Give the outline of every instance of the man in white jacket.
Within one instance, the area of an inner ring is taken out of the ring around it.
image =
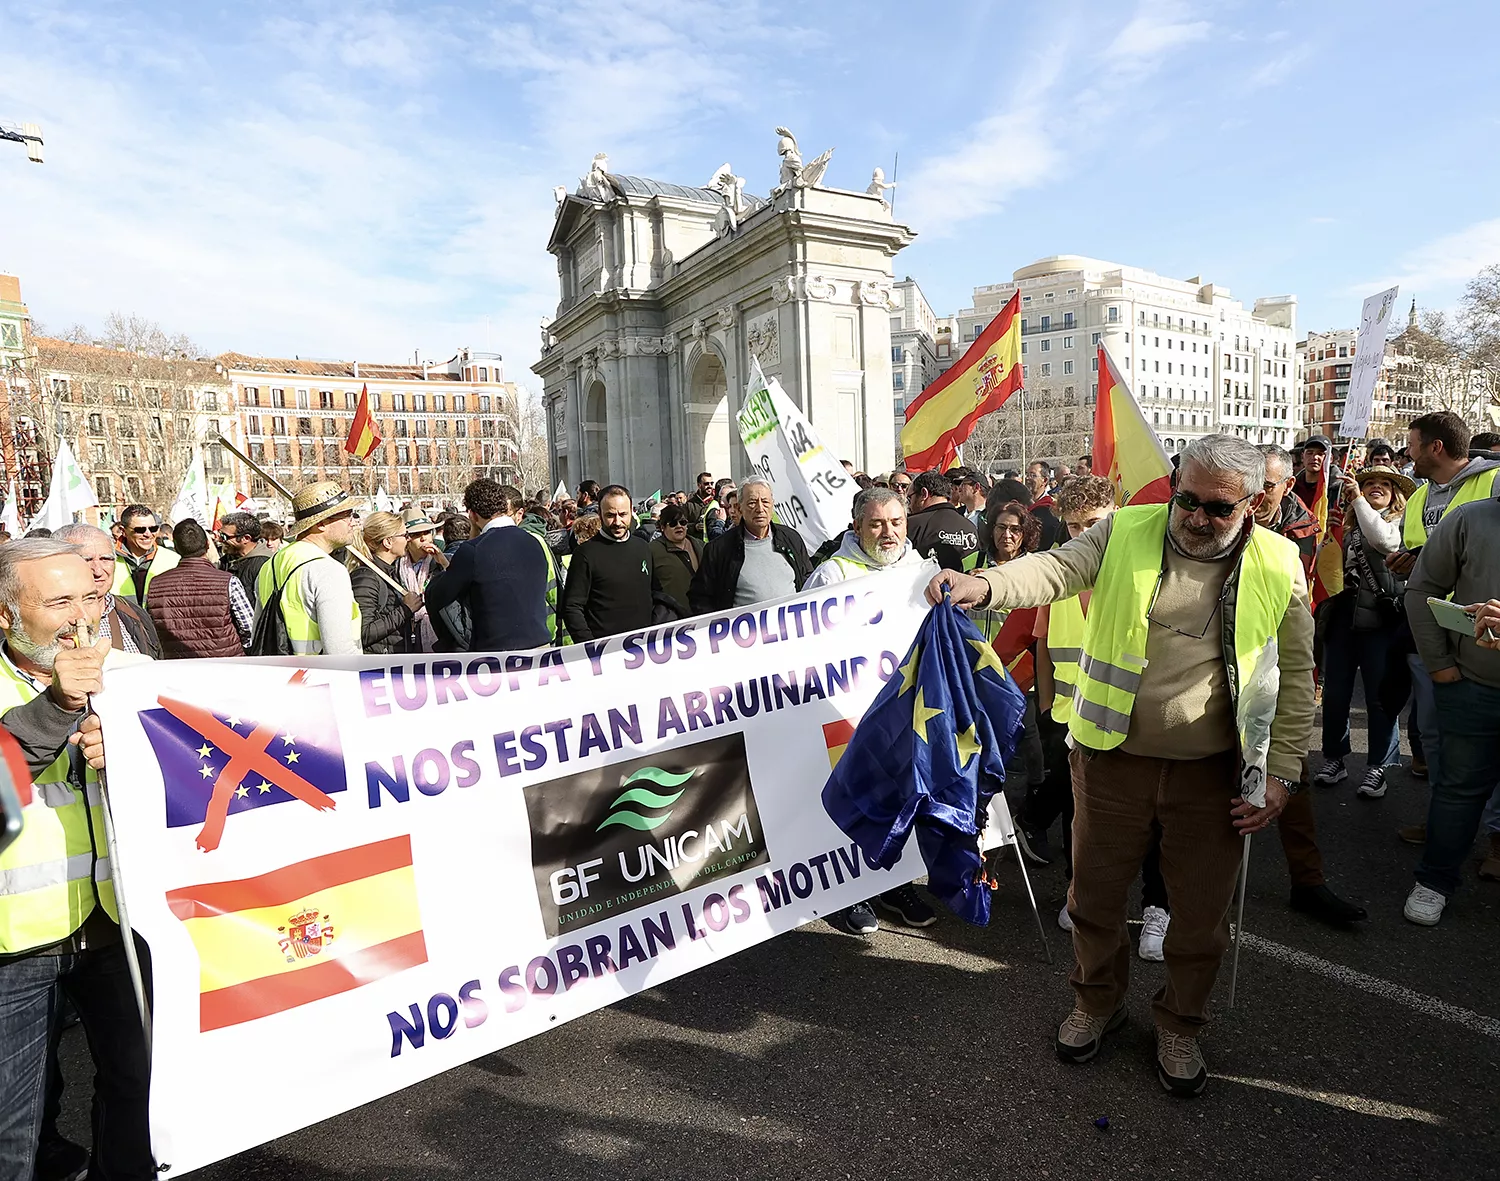
[[[853,501],[854,528],[845,533],[839,551],[815,568],[802,589],[813,590],[874,572],[920,565],[927,561],[913,549],[906,536],[907,520],[905,503],[899,494],[888,488],[874,487],[860,492]],[[880,895],[873,902],[898,917],[906,926],[927,927],[936,922],[937,914],[920,896],[912,885],[905,885]],[[861,902],[829,918],[834,926],[851,934],[868,935],[878,930],[878,921],[869,902]]]

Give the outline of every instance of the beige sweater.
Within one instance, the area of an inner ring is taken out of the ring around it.
[[[1148,626],[1147,664],[1132,712],[1130,730],[1121,748],[1130,754],[1184,760],[1206,757],[1233,748],[1237,741],[1222,647],[1223,610],[1233,610],[1233,595],[1222,605],[1218,602],[1235,560],[1199,561],[1180,555],[1169,543],[1165,549],[1164,574]],[[1305,581],[1299,564],[1293,596],[1278,630],[1280,686],[1268,760],[1268,772],[1296,782],[1312,739],[1314,707],[1313,670],[1313,624]],[[1112,526],[1112,517],[1058,548],[976,572],[991,585],[991,608],[1039,607],[1094,588]]]

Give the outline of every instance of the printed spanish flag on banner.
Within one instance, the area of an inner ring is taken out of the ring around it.
[[[1014,392],[1023,388],[1020,356],[1019,290],[958,361],[906,407],[906,422],[900,436],[906,470],[914,472],[946,468],[981,417],[1000,408]]]
[[[831,767],[836,767],[854,733],[855,727],[854,723],[844,719],[824,724],[822,728],[824,735]]]
[[[359,401],[344,448],[347,452],[362,460],[366,459],[380,444],[382,440],[370,411],[368,387],[366,383],[362,388]]]
[[[258,877],[186,887],[167,893],[169,909],[185,924],[198,953],[200,969],[200,1029],[204,1032],[250,1021],[332,996],[428,961],[418,907],[409,836],[402,836],[296,863]]]
[[[1109,478],[1114,485],[1117,505],[1164,503],[1171,497],[1171,464],[1160,441],[1102,343],[1098,348],[1099,387],[1096,404],[1092,450],[1094,474]]]

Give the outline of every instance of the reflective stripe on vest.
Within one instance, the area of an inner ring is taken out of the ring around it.
[[[1120,745],[1128,734],[1133,704],[1145,670],[1149,625],[1146,614],[1162,572],[1168,505],[1123,507],[1116,514],[1085,622],[1069,729],[1077,743],[1095,749],[1111,749]],[[1256,526],[1239,559],[1233,623],[1235,664],[1228,670],[1232,696],[1237,700],[1239,686],[1248,682],[1269,641],[1274,639],[1291,599],[1301,566],[1295,543]]]
[[[1405,549],[1414,550],[1424,545],[1428,536],[1428,529],[1423,522],[1423,512],[1431,486],[1430,482],[1419,485],[1407,502],[1403,524],[1402,541]],[[1488,498],[1496,493],[1497,477],[1500,477],[1500,469],[1492,469],[1462,483],[1442,511],[1439,520],[1446,516],[1449,511],[1465,503]]]
[[[85,768],[86,791],[80,793],[67,784],[70,746],[35,778],[36,790],[33,802],[22,810],[24,825],[18,840],[0,856],[0,955],[10,955],[58,943],[76,931],[100,903],[111,919],[118,919],[108,858],[102,807],[94,771]],[[18,674],[8,662],[0,660],[0,714],[33,699],[39,691]]]
[[[174,568],[179,564],[179,556],[173,551],[159,545],[146,573],[145,584],[140,595],[136,594],[134,573],[130,565],[123,559],[116,557],[114,581],[112,587],[112,593],[116,595],[124,595],[138,600],[148,592],[152,582],[158,574]]]
[[[1049,654],[1053,664],[1054,696],[1051,715],[1055,722],[1066,724],[1072,717],[1072,700],[1077,679],[1085,621],[1081,600],[1078,595],[1052,604],[1049,610],[1047,641]]]
[[[303,598],[303,579],[300,572],[292,573],[299,565],[316,561],[335,561],[331,556],[310,542],[298,541],[278,548],[269,561],[263,564],[257,578],[257,603],[266,604],[278,586],[282,586],[280,608],[294,655],[320,655],[324,650],[320,627]],[[354,601],[352,609],[353,632],[357,643],[360,635],[361,615],[358,603]]]

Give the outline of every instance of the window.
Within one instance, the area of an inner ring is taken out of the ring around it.
[[[1041,330],[1045,331],[1049,330],[1051,326],[1050,322],[1051,318],[1050,315],[1043,315],[1041,318]]]
[[[1069,312],[1064,314],[1063,321],[1063,327],[1070,329],[1076,327],[1076,318],[1074,313]]]
[[[352,389],[344,392],[344,399],[345,409],[353,410],[357,408],[358,402],[358,396]]]
[[[395,447],[397,463],[402,465],[406,465],[410,463],[410,449],[407,443],[398,443]]]
[[[406,394],[398,392],[392,395],[393,410],[397,412],[405,412],[407,408],[406,401]]]
[[[1055,293],[1050,291],[1049,291],[1044,294],[1044,301],[1052,301],[1055,297]]]
[[[296,392],[296,404],[298,409],[307,409],[309,406],[309,395],[307,389],[298,389]]]
[[[271,388],[271,404],[273,408],[286,408],[285,389]]]
[[[297,432],[299,436],[312,436],[312,420],[305,417],[299,417],[297,420]]]
[[[274,416],[272,419],[272,435],[283,436],[286,434],[286,419],[282,416]]]
[[[1040,343],[1040,347],[1043,352],[1051,351],[1051,345],[1052,343],[1050,339],[1043,339]]]
[[[219,400],[217,391],[211,390],[205,390],[203,396],[203,409],[215,412],[219,410]]]
[[[290,445],[287,443],[275,443],[275,458],[277,463],[285,465],[290,463]]]
[[[413,407],[416,412],[424,414],[427,410],[427,395],[419,393],[413,396]]]
[[[1023,340],[1021,343],[1020,350],[1022,355],[1026,355],[1028,351],[1029,343]]]
[[[330,418],[322,419],[323,431],[324,436],[335,436],[337,432],[337,426],[334,420]]]
[[[479,367],[479,382],[489,382],[489,371],[487,367]]]
[[[1022,365],[1023,372],[1023,380],[1029,377],[1029,366],[1024,364]]]
[[[1110,306],[1107,310],[1107,314],[1106,318],[1108,323],[1115,323],[1119,322],[1119,308],[1116,306]]]
[[[1050,376],[1052,367],[1050,362],[1043,362],[1040,367],[1040,375],[1044,377]]]
[[[1152,326],[1160,326],[1160,318],[1158,313],[1152,312]]]
[[[464,413],[466,405],[466,397],[462,394],[458,394],[454,396],[454,411],[457,413]]]
[[[334,395],[333,391],[325,390],[319,390],[319,408],[326,410],[333,409],[334,405]]]
[[[91,447],[93,462],[93,467],[100,468],[108,466],[108,459],[107,448],[104,443],[94,443]]]
[[[331,470],[339,465],[339,455],[341,448],[337,443],[331,442],[324,442],[323,449],[324,466]]]
[[[446,412],[446,407],[447,397],[443,394],[436,394],[434,397],[434,407],[437,412]]]
[[[902,346],[897,345],[892,347],[891,352],[891,359],[894,364],[900,364],[904,363],[904,350]]]
[[[1100,344],[1102,337],[1101,333],[1096,332],[1091,335],[1091,345],[1096,346]]]
[[[430,464],[430,451],[428,446],[424,444],[419,444],[416,449],[417,462],[419,466],[424,466]]]
[[[1064,336],[1062,340],[1062,347],[1065,349],[1071,349],[1075,347],[1074,336]]]
[[[130,405],[133,401],[130,389],[125,385],[116,385],[115,390],[115,399],[117,404],[124,405]]]
[[[434,421],[434,433],[439,436],[446,436],[449,432],[449,422],[445,419],[438,419]]]
[[[96,497],[101,505],[113,503],[112,481],[109,476],[100,476],[95,478]]]
[[[1074,371],[1074,363],[1071,359],[1063,361],[1063,375],[1071,375]]]
[[[395,423],[396,430],[395,432],[398,437],[406,437],[408,433],[408,424],[406,419],[398,419]]]
[[[897,391],[902,391],[906,388],[904,380],[905,376],[903,372],[898,371],[893,374],[893,389]]]
[[[260,420],[258,415],[249,415],[246,420],[247,428],[247,433],[251,435],[260,435]]]
[[[459,419],[455,423],[455,436],[459,438],[466,438],[468,434],[468,424],[466,420]]]
[[[104,425],[102,415],[98,413],[89,413],[87,417],[87,432],[91,435],[104,435]]]
[[[369,408],[373,412],[381,410],[381,394],[378,392],[371,392],[369,395]]]
[[[426,437],[428,433],[428,421],[425,419],[417,419],[414,424],[414,434],[419,437]]]
[[[481,395],[479,398],[479,413],[484,414],[489,413],[491,409],[491,398],[487,395]]]
[[[1094,356],[1090,361],[1091,372],[1097,372],[1099,366],[1098,361],[1098,357]]]

